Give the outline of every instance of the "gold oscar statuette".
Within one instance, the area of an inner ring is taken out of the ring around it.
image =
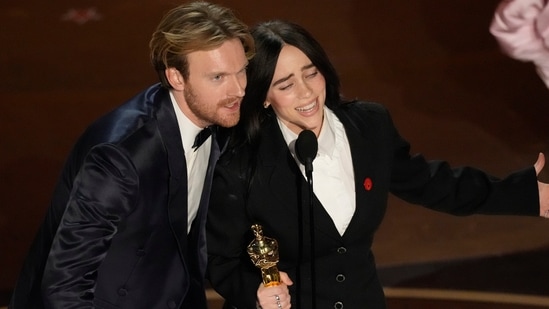
[[[277,266],[279,259],[278,244],[275,239],[264,237],[263,234],[262,226],[258,224],[254,224],[251,228],[254,234],[255,238],[247,247],[247,251],[254,265],[261,269],[262,278],[264,286],[274,286],[280,284],[280,275]]]

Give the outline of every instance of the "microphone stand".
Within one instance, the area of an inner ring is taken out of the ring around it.
[[[308,158],[305,167],[306,176],[309,187],[309,205],[310,227],[310,240],[311,238],[310,247],[310,261],[311,283],[311,308],[316,308],[316,296],[315,298],[316,290],[316,275],[315,250],[314,213],[314,204],[313,199],[314,195],[313,188],[313,180],[312,173],[313,169],[312,164],[312,159]]]
[[[305,174],[309,187],[309,210],[310,228],[309,232],[310,236],[310,265],[311,287],[311,308],[316,308],[316,286],[315,259],[314,210],[314,196],[312,172],[313,170],[313,161],[317,154],[318,148],[318,142],[315,134],[310,130],[303,130],[298,137],[295,144],[295,150],[297,158],[305,166]],[[297,304],[300,305],[299,291],[300,289],[299,275],[298,278],[298,283]],[[301,255],[302,248],[301,246],[298,261],[298,273],[300,272],[299,267],[301,263]],[[300,238],[303,239],[303,225],[301,225],[300,232]],[[304,240],[300,240],[301,244]]]

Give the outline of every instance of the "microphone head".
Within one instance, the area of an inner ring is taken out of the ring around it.
[[[317,155],[318,147],[318,142],[315,134],[310,130],[304,130],[299,134],[295,144],[295,149],[296,155],[298,159],[302,164],[306,166],[311,165],[310,169],[312,170],[312,162]]]

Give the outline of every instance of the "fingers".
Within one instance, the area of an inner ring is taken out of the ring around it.
[[[280,271],[280,276],[281,282],[289,286],[293,285],[293,282],[288,275],[288,274],[282,271]]]
[[[539,153],[538,158],[534,165],[535,171],[536,171],[536,175],[539,175],[541,171],[542,171],[545,164],[545,158],[543,153]]]
[[[288,294],[287,297],[284,297],[284,295],[280,296],[281,295],[276,295],[274,296],[276,303],[275,301],[276,307],[277,309],[288,308],[289,308],[291,307],[290,298]]]
[[[258,303],[262,309],[287,309],[291,308],[291,297],[288,288],[286,284],[283,283],[277,286],[273,286],[265,287],[262,283],[258,289],[257,294]]]

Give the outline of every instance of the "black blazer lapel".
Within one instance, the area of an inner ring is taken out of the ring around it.
[[[366,231],[373,235],[378,226],[372,225],[367,225],[364,220],[377,220],[385,215],[385,208],[380,208],[379,205],[386,205],[385,201],[380,204],[380,199],[387,200],[387,194],[380,195],[378,192],[387,192],[379,188],[387,182],[386,176],[387,172],[382,166],[383,159],[377,157],[381,153],[387,154],[379,151],[380,146],[390,141],[375,141],[379,138],[375,128],[378,126],[373,124],[379,121],[369,117],[369,114],[362,109],[347,110],[344,106],[343,108],[334,110],[337,117],[343,124],[350,147],[352,160],[355,184],[355,201],[356,205],[355,212],[343,237],[351,237],[360,233],[364,233],[364,226],[374,226],[373,231]]]
[[[260,150],[262,162],[258,164],[263,164],[265,169],[270,169],[270,175],[268,188],[272,191],[272,195],[278,199],[281,207],[282,212],[290,213],[290,218],[298,218],[303,221],[304,225],[309,226],[310,222],[309,211],[310,211],[309,192],[309,186],[305,178],[302,174],[297,163],[288,148],[276,121],[271,121],[270,125],[265,129],[266,134],[262,135],[262,148]],[[315,229],[317,237],[329,237],[339,239],[340,236],[331,218],[315,195],[313,197],[313,208],[315,224]]]

